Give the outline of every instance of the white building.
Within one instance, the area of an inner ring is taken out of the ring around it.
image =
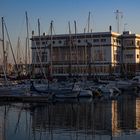
[[[87,76],[104,75],[102,76],[109,75],[120,75],[122,71],[125,71],[126,69],[135,73],[139,71],[140,53],[139,44],[140,46],[140,35],[132,34],[129,32],[124,32],[122,35],[114,32],[108,32],[86,33],[73,34],[51,35],[53,36],[43,34],[42,36],[32,36],[31,41],[32,39],[32,64],[34,67],[34,72],[37,74],[41,73],[44,74],[51,74],[54,76],[59,76],[80,75]]]
[[[126,71],[129,75],[129,73],[133,73],[138,74],[140,71],[140,35],[136,34],[131,34],[131,32],[127,32],[129,31],[125,32],[121,35],[122,39],[122,47],[123,61],[122,59],[124,66],[124,71]]]

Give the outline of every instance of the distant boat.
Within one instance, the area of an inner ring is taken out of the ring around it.
[[[73,83],[72,83],[65,85],[62,87],[58,87],[57,89],[53,90],[52,90],[54,94],[54,97],[57,98],[78,98],[78,97],[80,93],[80,89],[79,84],[78,86],[75,82]]]
[[[69,90],[65,89],[67,90],[61,90],[57,92],[54,93],[54,98],[78,98],[79,92],[80,91],[75,91]]]
[[[34,85],[34,81],[30,81],[30,90],[31,94],[47,94],[51,92],[51,90],[49,89],[37,89]]]
[[[83,88],[80,92],[78,97],[82,97],[86,98],[90,97],[88,98],[93,97],[93,94],[91,90],[84,89]]]
[[[46,89],[37,89],[34,85],[33,81],[31,81],[30,90],[32,95],[33,94],[38,94],[42,95],[47,94],[52,94],[54,98],[74,98],[78,97],[79,93],[79,89],[76,89],[76,87],[71,88],[73,87],[52,87],[54,88],[50,87]]]

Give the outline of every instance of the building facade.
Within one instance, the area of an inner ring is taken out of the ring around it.
[[[125,32],[121,35],[122,41],[122,52],[123,56],[122,61],[124,65],[123,64],[123,69],[127,75],[130,74],[134,74],[132,75],[139,74],[140,72],[140,35],[136,34],[131,34],[131,32]]]
[[[139,49],[140,41],[140,35],[132,34],[129,32],[125,32],[122,34],[114,33],[116,32],[108,32],[86,33],[73,34],[51,35],[47,35],[43,34],[42,36],[35,36],[33,35],[31,39],[32,43],[31,50],[32,48],[32,62],[33,72],[36,74],[50,75],[57,76],[99,76],[120,75],[123,71],[123,73],[127,72],[131,73],[132,72],[134,73],[139,72],[140,52],[140,47]]]

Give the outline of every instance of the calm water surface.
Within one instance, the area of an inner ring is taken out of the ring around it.
[[[97,101],[90,99],[83,99],[78,101],[76,100],[58,101],[51,103],[43,103],[39,104],[33,103],[32,104],[26,103],[0,103],[0,140],[140,140],[140,99],[138,98],[130,97],[126,96],[128,97],[123,97],[117,100],[111,101],[105,101],[101,100]]]

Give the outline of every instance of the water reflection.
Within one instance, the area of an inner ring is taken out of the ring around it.
[[[1,105],[0,108],[0,140],[11,140],[11,136],[15,140],[19,139],[22,140],[28,139],[35,140],[42,140],[46,139],[57,140],[89,140],[98,139],[102,140],[115,139],[119,138],[120,139],[139,139],[140,133],[140,99],[126,96],[118,100],[110,101],[105,100],[105,101],[84,100],[82,101],[62,101],[52,103],[40,104],[15,104]]]

